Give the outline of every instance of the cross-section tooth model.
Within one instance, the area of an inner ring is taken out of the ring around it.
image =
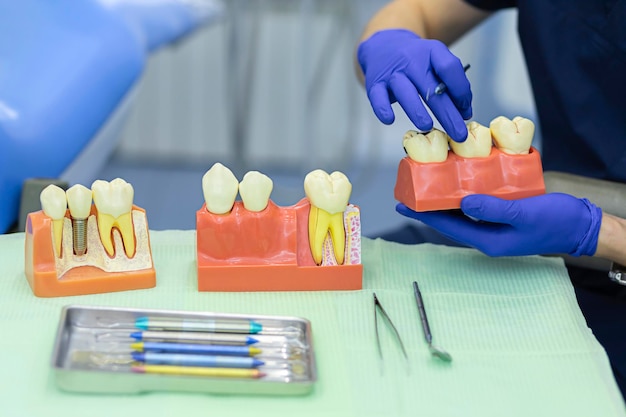
[[[461,199],[468,194],[487,194],[507,199],[517,199],[546,193],[540,156],[538,151],[531,146],[534,133],[534,122],[518,116],[511,120],[503,116],[493,119],[489,128],[473,121],[468,124],[468,137],[463,143],[456,143],[443,132],[436,129],[426,134],[410,131],[403,136],[403,146],[408,156],[400,161],[394,194],[396,199],[415,211],[424,211],[454,209],[459,208]],[[448,139],[445,147],[443,138]]]
[[[65,191],[54,185],[47,186],[40,194],[42,211],[29,213],[26,225],[25,266],[26,276],[35,296],[48,297],[100,293],[154,287],[156,283],[156,276],[152,261],[147,220],[144,210],[133,205],[133,186],[122,179],[118,178],[110,182],[98,180],[93,183],[91,189],[78,184]]]
[[[359,208],[349,203],[351,185],[347,177],[339,172],[327,173],[321,170],[312,171],[304,178],[305,197],[293,206],[279,207],[270,198],[274,183],[269,177],[257,171],[247,172],[239,184],[233,173],[221,164],[217,163],[203,176],[202,183],[205,204],[196,214],[197,230],[198,290],[203,291],[279,291],[360,289],[362,285],[360,215]],[[235,201],[238,191],[243,201]]]

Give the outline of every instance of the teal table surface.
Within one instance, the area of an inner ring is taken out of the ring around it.
[[[606,354],[584,322],[562,259],[541,257],[489,258],[474,250],[424,244],[411,246],[364,238],[362,248],[364,269],[363,290],[330,292],[201,293],[196,290],[195,231],[151,231],[151,241],[158,285],[153,289],[60,298],[38,298],[33,295],[24,275],[24,234],[0,235],[0,329],[0,353],[4,359],[0,377],[0,415],[4,417],[173,416],[323,416],[327,417],[408,416],[626,416],[624,404],[614,380]],[[310,394],[303,396],[261,396],[160,392],[126,395],[100,395],[65,392],[56,387],[50,361],[61,308],[66,305],[105,306],[305,317],[311,321],[319,380]],[[449,351],[455,359],[449,365],[431,357],[423,336],[411,284],[417,279],[424,297],[435,343]],[[400,332],[409,354],[407,363],[388,328],[380,326],[383,360],[379,360],[374,329],[373,291],[378,296]]]

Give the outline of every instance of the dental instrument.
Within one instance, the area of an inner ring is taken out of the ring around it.
[[[432,336],[426,313],[422,296],[416,281],[413,282],[413,287],[416,301],[421,321],[422,326],[427,344],[432,355],[446,362],[451,362],[452,358],[450,354],[444,350],[433,345],[432,342]]]
[[[435,89],[434,92],[435,95],[440,95],[447,91],[447,87],[445,83],[443,82],[442,82],[438,84]],[[466,64],[463,69],[464,69],[464,72],[468,72],[466,71],[470,68],[470,64]]]
[[[378,352],[381,364],[381,371],[382,369],[383,355],[382,350],[378,328],[378,311],[380,308],[380,311],[391,327],[402,351],[403,355],[408,363],[409,358],[406,350],[399,333],[396,327],[390,317],[385,310],[377,297],[376,293],[373,293],[374,307],[374,319],[376,339]]]

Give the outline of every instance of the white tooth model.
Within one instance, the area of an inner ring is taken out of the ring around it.
[[[51,184],[46,187],[40,194],[40,200],[43,212],[52,219],[52,236],[57,257],[61,255],[61,250],[63,234],[63,228],[65,216],[67,209],[67,203],[66,192],[58,186]]]
[[[67,190],[66,195],[72,222],[73,244],[75,254],[81,256],[87,251],[87,220],[90,214],[92,203],[92,191],[88,188],[80,184],[76,184]]]
[[[403,136],[403,146],[410,159],[422,163],[429,163],[444,162],[448,156],[448,137],[446,133],[438,129],[434,129],[425,134],[420,133],[414,130],[410,130]]]
[[[491,121],[490,126],[491,134],[496,147],[503,152],[509,154],[528,154],[532,143],[535,127],[534,123],[528,119],[518,116],[511,120],[503,116],[499,116]]]
[[[309,242],[314,261],[318,265],[323,264],[324,244],[329,233],[332,243],[335,259],[338,264],[343,264],[345,256],[346,240],[346,233],[344,227],[344,213],[347,207],[352,188],[351,184],[348,179],[343,173],[336,171],[330,175],[322,170],[314,170],[305,177],[304,184],[305,193],[311,204],[309,218]]]
[[[243,204],[246,210],[253,212],[261,212],[267,207],[273,187],[273,181],[267,176],[257,171],[250,171],[244,175],[243,179],[239,184],[239,192],[241,196]]]
[[[232,210],[239,188],[239,183],[232,171],[220,163],[215,163],[204,175],[202,179],[202,188],[207,210],[214,214],[227,214]]]
[[[110,182],[97,179],[90,188],[78,184],[65,191],[54,185],[49,186],[40,193],[42,210],[28,214],[26,229],[25,262],[25,274],[35,295],[45,297],[90,294],[152,287],[156,285],[156,275],[152,261],[147,220],[145,211],[133,205],[134,191],[132,185],[119,177]],[[51,230],[53,236],[47,236]]]
[[[463,142],[457,142],[451,139],[449,141],[450,147],[455,154],[464,158],[478,158],[490,156],[492,145],[492,139],[490,129],[476,122],[473,121],[467,124],[468,134],[467,139]]]
[[[97,180],[92,184],[93,198],[97,211],[97,220],[100,239],[109,256],[113,256],[115,252],[114,246],[112,229],[115,227],[120,231],[124,247],[127,257],[131,258],[134,254],[135,250],[135,239],[132,218],[132,210],[134,191],[133,186],[121,178],[117,178],[110,182],[101,180]]]

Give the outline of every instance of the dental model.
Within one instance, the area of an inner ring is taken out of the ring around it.
[[[423,163],[440,162],[444,162],[448,156],[448,142],[449,138],[447,134],[440,130],[434,129],[425,134],[419,133],[413,130],[409,130],[403,137],[403,146],[405,151],[412,160]]]
[[[509,154],[528,154],[530,149],[535,129],[534,123],[528,119],[518,116],[511,120],[503,116],[499,116],[491,121],[490,126],[491,135],[496,147],[503,152]]]
[[[314,170],[305,177],[304,184],[305,193],[311,204],[308,229],[310,246],[313,258],[317,265],[322,265],[324,240],[330,235],[336,262],[341,265],[344,261],[345,243],[344,216],[352,188],[351,184],[348,179],[343,173],[336,171],[330,175],[322,170]]]
[[[473,121],[468,123],[468,137],[464,142],[456,143],[443,132],[436,130],[423,134],[410,130],[403,136],[403,146],[408,156],[400,161],[394,194],[396,199],[415,211],[445,210],[459,208],[461,199],[468,194],[488,194],[507,199],[523,198],[546,193],[539,151],[531,147],[534,131],[534,122],[521,117],[516,117],[512,120],[502,116],[492,119],[489,128]],[[444,137],[448,143],[442,144]],[[450,150],[445,149],[449,145]]]
[[[118,178],[110,182],[98,180],[93,183],[91,189],[78,184],[65,191],[51,184],[41,194],[42,211],[28,214],[26,230],[26,275],[35,295],[45,297],[87,294],[152,287],[156,285],[155,276],[150,247],[147,221],[145,211],[133,205],[133,186],[122,179]]]
[[[467,124],[468,136],[464,142],[457,142],[449,138],[449,143],[452,150],[456,155],[466,158],[482,158],[490,156],[492,145],[492,139],[490,129],[476,122],[473,121]]]
[[[352,187],[347,177],[339,172],[327,173],[321,170],[312,171],[304,178],[305,197],[293,206],[279,207],[270,200],[274,182],[266,175],[256,171],[247,172],[240,183],[228,168],[216,162],[203,177],[201,185],[206,202],[196,214],[198,285],[199,291],[271,291],[360,289],[362,285],[362,266],[360,260],[360,213],[358,208],[348,203]],[[236,201],[237,190],[243,201]]]
[[[273,189],[273,181],[267,176],[257,171],[250,171],[244,175],[243,181],[239,184],[239,192],[246,210],[254,212],[260,212],[266,209],[269,202],[269,198]]]
[[[52,220],[52,236],[56,256],[60,256],[63,234],[63,225],[67,209],[67,203],[66,192],[62,189],[54,184],[50,184],[40,193],[40,200],[43,212]]]
[[[215,163],[205,174],[202,179],[202,187],[207,210],[216,214],[225,214],[230,212],[237,196],[239,184],[237,179],[230,169],[219,163]]]
[[[77,184],[67,190],[66,194],[72,222],[73,244],[74,254],[80,256],[84,255],[87,249],[87,220],[91,210],[92,200],[92,191],[83,185]]]

